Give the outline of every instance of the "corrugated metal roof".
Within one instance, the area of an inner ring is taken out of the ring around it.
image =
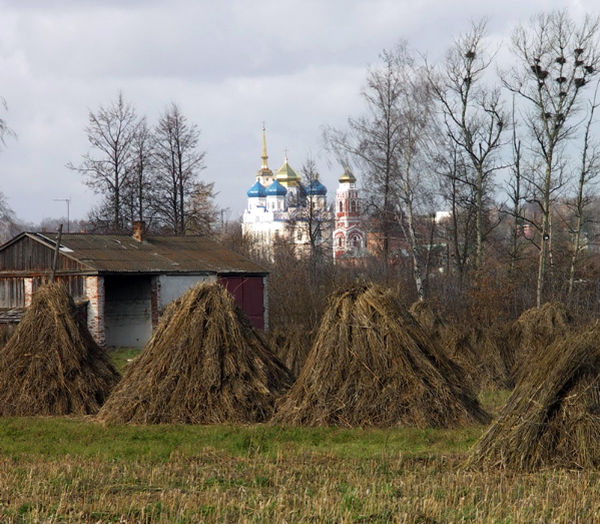
[[[141,243],[127,235],[62,234],[60,253],[77,260],[94,270],[101,272],[200,272],[204,271],[222,273],[268,273],[265,269],[244,257],[214,242],[203,238],[190,236],[175,237],[167,236],[156,236],[145,238]],[[56,243],[57,233],[32,233],[31,236],[45,243]]]

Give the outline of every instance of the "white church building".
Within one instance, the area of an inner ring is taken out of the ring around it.
[[[306,252],[310,247],[310,233],[312,229],[314,242],[328,251],[337,259],[362,256],[365,251],[365,236],[361,228],[359,196],[355,178],[347,168],[339,180],[340,184],[336,193],[335,209],[332,211],[327,202],[327,188],[319,181],[318,176],[309,181],[303,181],[300,175],[290,166],[286,155],[283,165],[274,173],[268,166],[268,160],[265,129],[263,127],[261,165],[257,173],[255,183],[247,190],[248,203],[242,218],[242,226],[243,234],[251,237],[259,251],[266,256],[271,256],[274,244],[280,240],[293,241],[298,253]]]

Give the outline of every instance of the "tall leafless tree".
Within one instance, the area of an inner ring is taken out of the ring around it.
[[[186,229],[186,202],[194,188],[199,172],[205,168],[204,162],[205,152],[199,150],[199,138],[200,132],[195,124],[189,122],[187,118],[174,102],[167,109],[160,118],[155,131],[155,146],[154,165],[156,177],[156,186],[159,196],[157,200],[157,210],[163,222],[176,234],[183,235]]]
[[[347,166],[350,159],[361,168],[364,178],[364,186],[366,190],[366,206],[376,217],[382,237],[382,257],[386,268],[389,261],[390,251],[390,239],[395,217],[395,181],[399,175],[397,158],[402,151],[404,137],[401,130],[402,122],[400,115],[402,99],[406,80],[406,69],[414,63],[407,51],[406,44],[402,43],[392,51],[384,50],[381,54],[381,66],[372,68],[368,71],[366,85],[361,93],[366,105],[365,115],[355,118],[348,118],[347,130],[327,128],[325,132],[325,139],[330,149],[340,156],[340,163]]]
[[[517,27],[513,34],[512,45],[516,61],[515,65],[502,75],[504,85],[519,96],[524,106],[524,122],[530,133],[534,152],[540,160],[541,170],[529,176],[529,182],[536,190],[535,202],[539,207],[541,215],[536,301],[538,307],[542,304],[548,258],[551,254],[551,220],[553,199],[563,185],[564,147],[568,139],[574,135],[578,125],[576,117],[580,110],[586,87],[597,73],[600,60],[598,41],[599,18],[587,16],[582,23],[576,24],[564,10],[536,15],[528,25]]]
[[[154,137],[152,131],[148,126],[145,116],[140,121],[133,139],[131,155],[130,177],[129,188],[134,205],[131,219],[149,223],[152,216],[151,206],[153,197],[152,167],[154,152]]]
[[[452,141],[464,152],[472,167],[474,176],[466,180],[474,187],[476,216],[475,223],[475,268],[481,268],[485,238],[484,221],[484,200],[491,189],[493,173],[500,168],[499,153],[502,145],[501,138],[506,119],[499,89],[488,87],[485,83],[485,75],[492,63],[492,58],[485,48],[486,22],[474,23],[469,31],[458,38],[448,52],[444,65],[437,70],[428,66],[430,84],[440,105],[446,132]]]
[[[401,43],[394,50],[384,50],[381,55],[381,65],[370,69],[362,95],[366,103],[366,115],[348,121],[348,131],[327,130],[326,137],[331,148],[348,156],[361,167],[365,176],[364,185],[367,191],[366,207],[377,219],[382,237],[382,254],[386,268],[390,255],[390,242],[393,228],[400,229],[407,242],[411,258],[412,275],[419,298],[425,298],[426,263],[423,259],[426,254],[425,242],[418,221],[418,216],[423,209],[424,202],[432,200],[425,197],[430,185],[429,168],[422,159],[432,136],[431,129],[434,122],[433,105],[425,74],[417,67],[405,43]]]
[[[218,216],[218,210],[214,201],[214,183],[199,182],[195,182],[192,186],[186,202],[186,232],[203,236],[209,236],[214,233],[215,226]]]
[[[122,231],[127,225],[124,220],[123,194],[131,178],[131,164],[134,140],[139,126],[139,121],[132,105],[124,99],[123,95],[120,91],[116,99],[106,106],[102,106],[95,112],[90,111],[88,117],[88,124],[85,129],[91,150],[84,154],[81,164],[76,166],[69,162],[67,166],[83,175],[85,183],[97,193],[104,195],[107,214],[106,219],[112,231]],[[104,206],[99,213],[104,216]]]
[[[512,220],[511,229],[511,235],[509,252],[510,266],[510,273],[513,274],[517,263],[520,257],[522,243],[520,241],[525,231],[525,219],[523,210],[523,206],[526,197],[523,176],[523,153],[522,142],[518,134],[518,125],[515,116],[515,106],[513,97],[512,118],[512,135],[511,139],[512,153],[512,161],[510,167],[510,175],[506,185],[508,198],[510,202],[510,206],[507,213]]]
[[[600,145],[593,139],[591,134],[595,111],[600,104],[597,101],[599,83],[597,83],[593,99],[589,104],[588,118],[585,126],[581,156],[581,163],[576,188],[576,194],[571,206],[575,223],[571,231],[572,237],[572,249],[569,272],[568,294],[569,298],[572,294],[578,260],[582,246],[582,233],[585,226],[589,221],[587,214],[587,209],[591,201],[591,191],[598,180],[600,173]]]

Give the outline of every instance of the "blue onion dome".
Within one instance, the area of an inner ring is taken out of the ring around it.
[[[258,181],[256,181],[254,185],[247,191],[247,196],[250,197],[265,197],[266,195],[266,190],[264,186]]]
[[[325,196],[327,193],[327,189],[316,177],[309,185],[307,190],[307,194],[310,195]]]
[[[270,186],[266,189],[266,196],[285,196],[287,192],[287,189],[276,180],[274,180]]]

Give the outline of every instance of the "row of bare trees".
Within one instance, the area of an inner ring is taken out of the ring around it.
[[[567,251],[568,268],[568,294],[572,294],[582,251],[590,247],[590,204],[594,201],[596,177],[600,171],[598,142],[595,137],[596,81],[600,58],[598,17],[587,16],[577,24],[565,10],[539,14],[513,31],[511,42],[512,58],[510,64],[497,65],[499,49],[489,49],[485,22],[475,23],[449,47],[444,62],[434,65],[411,54],[406,43],[381,54],[381,64],[370,69],[362,92],[365,107],[362,116],[349,118],[344,129],[326,128],[325,141],[342,163],[355,165],[364,178],[367,210],[382,237],[381,258],[386,267],[393,260],[392,237],[401,230],[411,262],[412,277],[418,298],[427,295],[431,251],[437,242],[446,245],[447,270],[454,276],[459,286],[481,280],[478,276],[490,259],[506,260],[509,271],[516,271],[524,257],[536,256],[535,301],[539,305],[549,298],[558,241],[552,240],[561,228],[568,232],[568,241],[559,243]],[[448,209],[448,220],[431,237],[434,210]]]
[[[199,149],[199,128],[190,122],[175,103],[171,103],[161,115],[156,125],[152,129],[148,124],[146,117],[138,115],[134,107],[119,93],[116,100],[89,113],[86,132],[90,148],[83,156],[80,164],[69,163],[68,167],[82,174],[86,184],[103,197],[102,203],[90,213],[90,218],[96,229],[116,232],[130,229],[132,221],[144,221],[149,229],[180,235],[190,232],[207,234],[216,220],[216,209],[213,202],[213,184],[201,181],[198,176],[204,168],[205,152]]]

